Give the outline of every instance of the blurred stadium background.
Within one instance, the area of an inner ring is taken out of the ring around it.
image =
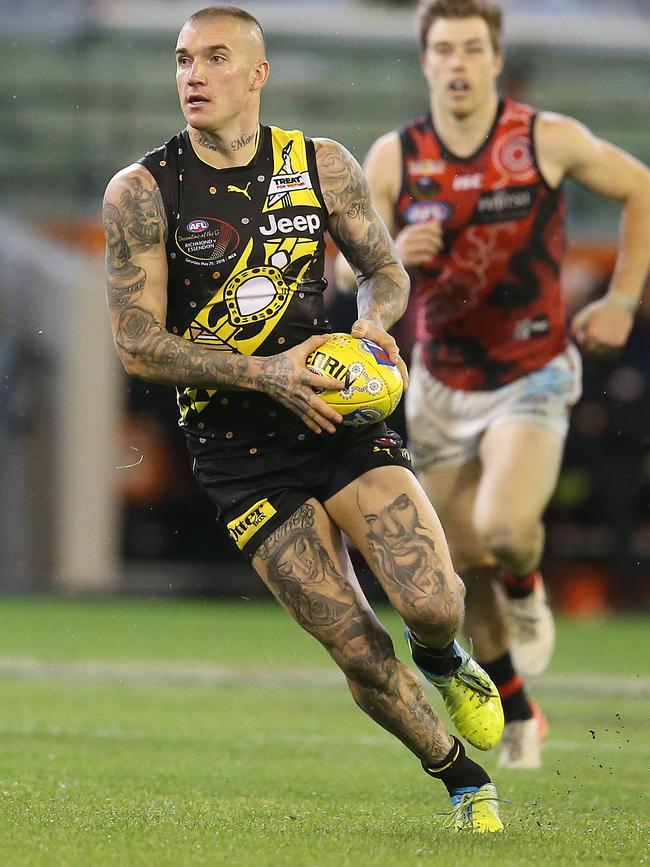
[[[552,725],[540,772],[502,772],[491,754],[483,756],[504,797],[508,836],[491,841],[451,835],[434,813],[446,803],[406,750],[354,709],[342,679],[323,649],[266,600],[261,585],[231,546],[190,474],[172,391],[130,381],[115,359],[105,307],[100,207],[103,189],[113,173],[183,126],[175,92],[173,49],[178,26],[203,3],[144,0],[36,0],[14,5],[4,0],[0,22],[0,678],[0,862],[11,867],[216,867],[314,867],[405,867],[409,865],[634,864],[647,862],[647,774],[650,673],[647,649],[650,560],[650,289],[628,346],[616,360],[586,364],[584,397],[575,412],[562,477],[548,515],[548,543],[544,565],[558,612],[558,646],[551,668],[531,686]],[[240,0],[266,27],[273,73],[263,99],[263,120],[337,138],[362,159],[375,137],[426,108],[426,89],[419,73],[412,2]],[[649,0],[502,0],[507,12],[505,93],[579,118],[603,136],[650,163]],[[617,232],[617,209],[572,186],[569,191],[571,244],[563,279],[571,309],[603,291],[611,271]],[[404,658],[400,619],[382,603],[379,588],[359,563],[363,585]],[[331,281],[327,297],[332,325],[346,330],[355,311]],[[408,316],[398,336],[408,351]]]
[[[183,126],[174,86],[173,46],[179,24],[202,3],[111,0],[33,0],[5,8],[0,19],[0,383],[0,591],[14,592],[142,594],[184,596],[253,596],[265,593],[233,549],[191,477],[176,418],[173,391],[127,380],[114,359],[104,301],[99,213],[102,191],[111,175]],[[650,568],[650,299],[648,294],[628,346],[616,360],[586,364],[585,394],[574,415],[561,481],[549,511],[545,567],[558,609],[585,616],[617,609],[647,609]],[[240,2],[260,18],[267,34],[273,76],[263,98],[263,120],[339,139],[362,160],[375,137],[426,109],[426,89],[419,73],[412,2],[355,2],[348,0]],[[648,79],[650,28],[648,0],[510,0],[505,6],[507,62],[501,90],[540,107],[573,115],[646,162],[650,162]],[[571,244],[564,279],[571,309],[604,290],[612,266],[617,230],[617,209],[574,187],[569,188]],[[339,295],[332,281],[327,295],[333,327],[344,330],[353,318],[352,303]],[[380,592],[366,574],[362,579],[370,597]],[[400,338],[408,350],[405,327]]]

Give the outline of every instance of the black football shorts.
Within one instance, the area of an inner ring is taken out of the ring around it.
[[[186,434],[188,448],[193,461],[193,471],[196,479],[217,509],[219,516],[225,523],[232,540],[247,557],[252,558],[258,547],[302,505],[311,498],[324,502],[368,470],[383,466],[402,466],[412,470],[410,457],[400,437],[382,422],[359,427],[340,426],[336,433],[307,436],[301,441],[294,438],[244,451],[230,448],[210,438]]]

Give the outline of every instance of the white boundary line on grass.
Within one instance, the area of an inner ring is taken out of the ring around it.
[[[343,675],[335,668],[312,668],[219,666],[202,663],[166,663],[99,661],[50,661],[26,658],[0,657],[0,678],[36,681],[54,681],[84,683],[109,683],[204,686],[230,685],[269,688],[334,688],[344,685]],[[546,675],[534,680],[535,695],[572,693],[576,695],[650,698],[650,676],[629,674],[623,675]]]

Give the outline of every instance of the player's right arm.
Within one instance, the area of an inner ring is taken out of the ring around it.
[[[397,132],[393,131],[383,136],[374,143],[369,151],[364,164],[364,171],[371,194],[373,205],[382,218],[394,239],[397,252],[404,266],[409,270],[428,262],[437,255],[442,245],[442,230],[440,222],[431,220],[406,226],[398,231],[395,212],[402,180],[402,155],[400,138]],[[344,292],[352,292],[357,288],[353,272],[343,257],[339,256],[336,262],[337,287]]]
[[[127,373],[138,378],[167,385],[207,388],[225,387],[263,391],[297,414],[313,431],[335,431],[333,423],[341,420],[340,415],[316,395],[314,389],[341,389],[341,383],[310,372],[304,367],[307,356],[327,340],[327,335],[315,336],[283,353],[267,357],[246,356],[231,352],[215,352],[169,332],[166,328],[168,277],[166,242],[168,229],[164,205],[157,183],[147,169],[136,163],[115,175],[109,183],[104,196],[102,216],[106,243],[106,291],[116,351]]]

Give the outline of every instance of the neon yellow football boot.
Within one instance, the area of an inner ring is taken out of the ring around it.
[[[484,832],[495,832],[502,831],[504,827],[499,815],[498,804],[499,800],[496,788],[492,783],[487,783],[479,788],[465,789],[459,789],[451,797],[453,808],[447,815],[448,821],[457,831]]]
[[[494,684],[488,675],[469,655],[458,642],[454,640],[453,653],[459,660],[458,668],[450,676],[440,676],[427,671],[415,660],[426,679],[436,687],[442,696],[452,721],[462,737],[479,750],[490,750],[499,743],[504,729],[504,715],[500,697]],[[423,648],[407,627],[405,634],[412,653],[416,658],[418,645]]]

